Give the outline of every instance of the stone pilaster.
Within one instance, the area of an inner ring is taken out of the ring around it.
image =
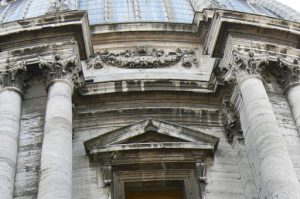
[[[279,68],[280,74],[282,77],[282,83],[284,87],[284,89],[290,108],[299,134],[300,136],[300,64],[298,59],[286,59],[280,58],[279,61]]]
[[[235,51],[233,54],[232,64],[227,69],[225,76],[226,81],[237,83],[231,102],[235,107],[239,115],[241,126],[244,136],[246,149],[254,176],[256,185],[258,190],[259,198],[300,198],[300,186],[294,169],[285,143],[280,131],[276,118],[269,100],[261,78],[260,73],[263,69],[267,61],[256,56],[254,52],[243,53]]]
[[[245,195],[246,198],[253,199],[258,198],[257,190],[251,168],[249,162],[247,152],[245,148],[243,133],[241,129],[239,117],[235,110],[233,105],[228,98],[225,98],[222,103],[222,107],[221,107],[223,119],[223,123],[225,128],[225,135],[227,140],[232,146],[235,155],[237,160],[237,164],[240,172],[241,180]]]
[[[21,104],[23,80],[24,75],[23,73],[25,69],[23,65],[21,64],[12,68],[8,67],[4,70],[0,70],[0,197],[4,199],[9,199],[13,198],[13,192],[14,182],[16,167],[18,147],[19,137],[19,131],[21,108]]]
[[[75,86],[77,86],[79,76],[76,62],[76,58],[62,59],[57,55],[56,55],[53,60],[41,60],[41,67],[47,72],[48,80],[48,97],[46,114],[45,118],[44,135],[41,159],[41,166],[39,187],[38,194],[38,199],[51,199],[55,198],[64,199],[71,199],[72,183],[72,94]]]

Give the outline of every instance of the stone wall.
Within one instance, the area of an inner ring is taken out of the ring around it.
[[[38,189],[38,184],[40,168],[40,159],[43,136],[44,120],[45,112],[46,108],[47,94],[45,88],[44,78],[36,77],[38,78],[34,78],[30,81],[31,87],[27,91],[24,96],[22,104],[22,109],[20,135],[18,154],[17,169],[15,181],[14,194],[14,198],[19,199],[29,199],[36,198]]]
[[[91,198],[95,196],[102,198],[109,198],[109,191],[107,188],[103,189],[102,185],[101,173],[98,165],[93,165],[89,162],[84,149],[83,142],[108,131],[143,119],[150,118],[159,119],[197,129],[201,131],[221,138],[218,148],[213,159],[207,160],[208,171],[207,176],[207,198],[220,198],[227,199],[244,198],[244,191],[242,186],[240,173],[235,153],[232,147],[227,141],[223,133],[224,129],[221,120],[220,114],[218,110],[220,98],[209,95],[206,96],[192,93],[157,92],[133,93],[119,93],[95,96],[76,97],[74,101],[75,105],[74,135],[73,142],[73,198]]]

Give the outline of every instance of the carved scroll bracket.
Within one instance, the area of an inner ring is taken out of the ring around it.
[[[206,190],[205,190],[207,182],[207,178],[206,177],[207,173],[207,169],[205,163],[201,162],[198,162],[197,161],[195,170],[196,176],[198,179],[199,186],[201,195],[201,199],[205,199],[206,197]]]
[[[103,177],[103,181],[104,187],[110,186],[112,182],[112,166],[110,165],[103,165],[102,167]]]
[[[0,70],[0,88],[8,88],[8,87],[17,89],[18,91],[23,92],[24,86],[25,88],[24,81],[26,69],[24,62],[20,61],[17,62],[12,63],[8,63],[5,67],[5,69]]]
[[[120,68],[135,69],[141,69],[160,68],[172,66],[179,64],[184,67],[189,68],[197,64],[195,56],[195,50],[185,50],[179,48],[175,50],[166,50],[154,48],[151,49],[143,46],[138,47],[133,49],[128,49],[111,52],[107,50],[100,52],[96,53],[94,56],[87,60],[88,69],[92,68],[95,69],[101,69],[105,66],[112,66]]]
[[[80,87],[83,85],[83,80],[81,71],[78,66],[78,60],[77,56],[73,56],[66,58],[61,58],[61,56],[57,54],[49,58],[39,57],[40,68],[41,68],[45,75],[47,80],[48,85],[55,80],[61,79],[65,80],[74,85],[75,88]]]
[[[222,103],[221,109],[224,127],[225,127],[225,135],[227,140],[231,145],[236,137],[238,139],[243,139],[243,132],[242,132],[239,120],[238,115],[234,110],[234,108],[232,104],[229,99],[224,99]]]

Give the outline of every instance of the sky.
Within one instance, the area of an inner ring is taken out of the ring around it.
[[[284,4],[285,4],[290,7],[298,11],[299,13],[300,11],[300,1],[298,0],[276,0],[278,1]]]

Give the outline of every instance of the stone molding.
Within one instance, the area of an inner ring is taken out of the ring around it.
[[[156,68],[161,68],[173,66],[181,63],[181,66],[188,68],[192,67],[192,66],[197,64],[195,56],[195,50],[189,50],[178,48],[175,50],[167,50],[154,48],[150,48],[142,46],[137,47],[129,49],[113,51],[104,50],[106,51],[96,53],[94,56],[87,60],[88,69],[92,68],[95,69],[101,69],[105,66],[112,66],[121,68],[136,69],[145,68],[143,69]]]
[[[227,140],[231,145],[235,139],[239,139],[239,140],[243,139],[243,133],[241,129],[239,117],[234,108],[234,106],[230,101],[230,99],[223,99],[221,108],[222,118],[225,129],[225,135]]]
[[[39,57],[39,65],[43,72],[46,77],[48,87],[53,81],[59,80],[63,80],[66,81],[71,84],[76,88],[81,87],[83,84],[83,79],[81,73],[81,71],[78,66],[78,60],[77,56],[72,56],[67,58],[63,58],[59,55],[57,54],[52,56],[49,58]]]
[[[1,70],[0,71],[0,88],[13,88],[22,93],[25,85],[24,86],[24,81],[26,69],[24,62],[18,61],[20,62],[16,62],[13,64],[9,64],[5,66],[5,69]]]

